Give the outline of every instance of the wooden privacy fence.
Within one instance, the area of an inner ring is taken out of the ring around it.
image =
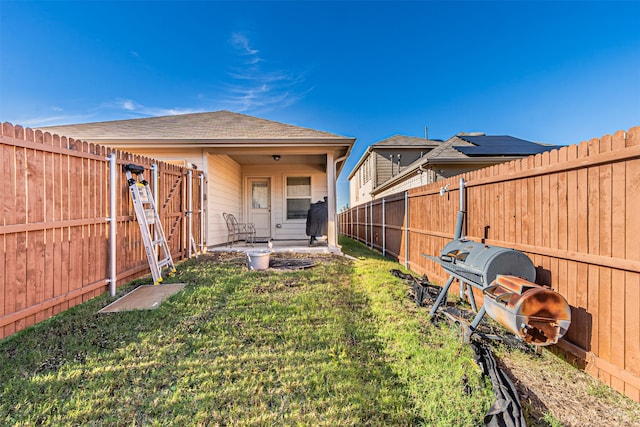
[[[557,346],[578,358],[591,375],[640,402],[640,126],[626,132],[622,131],[538,155],[476,171],[355,207],[338,215],[340,232],[392,257],[419,274],[426,274],[433,281],[441,284],[449,277],[440,266],[421,255],[438,255],[445,244],[453,238],[456,216],[459,206],[460,176],[465,180],[466,217],[464,234],[469,239],[491,245],[514,248],[527,254],[537,267],[537,283],[551,287],[566,298],[572,309],[571,328]],[[448,191],[441,197],[440,188],[448,184]]]
[[[108,158],[113,152],[117,168],[115,188],[116,194],[116,286],[149,273],[149,267],[122,165],[132,163],[146,166],[145,176],[155,194],[160,215],[174,261],[188,257],[192,250],[189,235],[193,236],[198,250],[204,248],[203,207],[204,182],[201,173],[101,146],[3,123],[0,132],[0,161],[2,221],[0,225],[0,243],[3,249],[0,264],[0,338],[5,337],[107,291],[110,283],[110,163]]]

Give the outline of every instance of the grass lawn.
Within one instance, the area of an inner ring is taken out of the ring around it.
[[[248,271],[238,258],[209,255],[179,264],[177,275],[169,281],[189,283],[187,287],[155,310],[105,314],[96,313],[113,299],[104,295],[0,342],[0,425],[252,425],[400,426],[409,425],[446,426],[479,426],[493,398],[490,384],[482,378],[470,346],[461,345],[457,328],[443,325],[436,329],[428,321],[428,310],[418,308],[407,296],[408,286],[388,272],[399,264],[385,259],[348,239],[342,240],[343,250],[359,259],[355,261],[339,257],[317,258],[315,267],[304,271]],[[139,281],[119,291],[123,292],[146,281]]]

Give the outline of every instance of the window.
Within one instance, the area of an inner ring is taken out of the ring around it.
[[[269,207],[269,197],[268,192],[269,186],[267,182],[252,182],[252,209],[263,209]]]
[[[286,199],[287,219],[306,219],[311,202],[311,177],[286,177]]]

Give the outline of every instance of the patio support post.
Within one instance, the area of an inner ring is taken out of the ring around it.
[[[346,157],[341,157],[334,160],[334,155],[331,151],[326,154],[327,183],[328,193],[327,205],[328,211],[327,232],[328,246],[338,247],[336,213],[337,209],[336,204],[337,199],[336,190],[336,183],[337,177],[336,175],[337,163],[345,160]]]
[[[116,174],[117,168],[116,156],[115,152],[111,152],[108,157],[110,170],[109,172],[110,182],[109,205],[110,212],[108,220],[110,225],[109,230],[109,241],[110,253],[109,260],[110,264],[109,271],[110,278],[108,279],[109,285],[109,289],[111,297],[115,297],[116,295],[117,273],[116,252],[117,247],[116,242],[117,215],[116,204],[116,195],[117,191],[116,186],[117,178]]]

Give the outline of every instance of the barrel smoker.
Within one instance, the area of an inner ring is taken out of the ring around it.
[[[439,257],[426,256],[441,265],[451,275],[431,308],[430,315],[433,317],[446,296],[453,281],[457,278],[461,284],[461,298],[466,294],[472,307],[477,313],[470,326],[470,335],[474,333],[483,317],[487,314],[525,342],[541,346],[554,344],[562,337],[569,327],[571,319],[570,308],[565,299],[558,293],[534,283],[536,276],[536,269],[530,259],[523,253],[513,249],[491,246],[464,239],[456,239],[445,245]],[[477,308],[472,286],[482,291],[484,301],[479,311]]]

